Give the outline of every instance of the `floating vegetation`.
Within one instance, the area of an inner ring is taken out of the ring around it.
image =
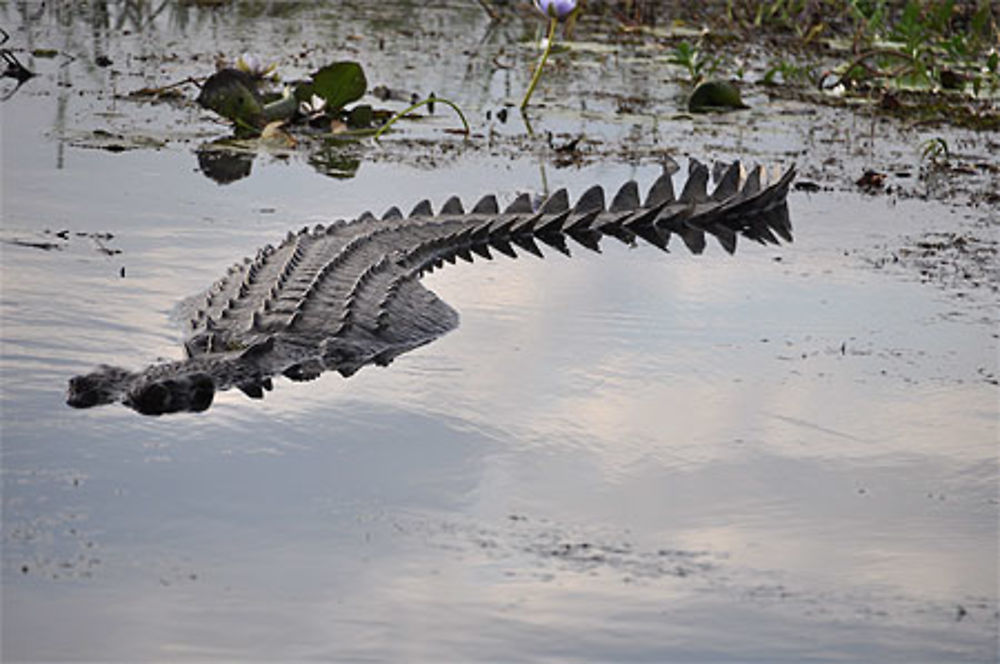
[[[720,112],[750,108],[743,102],[738,88],[732,83],[725,81],[706,81],[697,86],[690,96],[688,103],[688,110],[695,113],[712,112]]]
[[[196,102],[233,123],[238,135],[258,135],[271,123],[305,120],[314,125],[320,120],[356,123],[350,128],[361,129],[368,127],[356,125],[361,115],[346,109],[347,105],[361,98],[367,90],[367,82],[360,64],[350,61],[334,62],[312,73],[309,79],[286,86],[279,92],[268,92],[265,87],[274,82],[274,66],[261,66],[257,60],[247,60],[248,56],[242,56],[237,67],[221,69],[206,79]]]

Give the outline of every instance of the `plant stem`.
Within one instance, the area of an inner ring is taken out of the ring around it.
[[[557,25],[557,18],[551,18],[548,33],[546,45],[541,57],[538,63],[525,95],[520,105],[521,110],[526,108],[541,76],[544,65],[550,53]]]
[[[489,16],[492,21],[498,21],[501,15],[495,10],[484,0],[478,0],[480,5]]]
[[[463,123],[464,130],[467,137],[470,133],[470,127],[461,109],[454,103],[447,99],[440,97],[430,97],[414,104],[391,117],[373,136],[374,141],[378,141],[380,136],[393,124],[402,117],[421,106],[438,102],[444,103],[454,109]]]

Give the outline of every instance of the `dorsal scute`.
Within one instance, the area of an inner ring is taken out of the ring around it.
[[[453,196],[447,200],[440,211],[440,215],[459,215],[464,214],[464,208],[460,199],[456,196]]]
[[[654,207],[663,204],[674,202],[675,198],[671,174],[664,172],[657,179],[651,187],[647,195],[645,203],[645,207]]]
[[[515,199],[504,211],[505,214],[530,213],[534,211],[533,208],[530,195],[526,193],[520,193]]]
[[[402,214],[398,207],[393,206],[386,210],[383,214],[381,218],[384,221],[398,219],[402,218]]]
[[[638,189],[638,185],[633,179],[623,184],[616,194],[609,209],[612,212],[631,211],[640,207],[640,202]]]
[[[679,198],[680,201],[686,203],[702,203],[708,200],[707,188],[709,173],[708,168],[696,160],[692,160],[688,179]]]
[[[418,217],[426,217],[433,216],[433,207],[429,200],[425,199],[415,205],[408,216],[409,218]]]
[[[373,213],[369,211],[366,211],[358,217],[357,221],[362,222],[367,221],[371,221],[376,219]]]
[[[496,197],[491,194],[482,197],[475,205],[472,210],[472,213],[479,214],[495,214],[499,213],[499,206]]]
[[[753,196],[759,193],[761,189],[761,179],[763,168],[758,165],[749,174],[740,192],[741,197],[745,198]]]
[[[566,189],[559,189],[546,199],[539,210],[544,214],[554,214],[569,211],[569,199]]]
[[[742,171],[741,165],[739,161],[734,161],[728,166],[719,180],[717,185],[711,195],[711,200],[721,202],[732,197],[739,193],[739,187]]]
[[[596,209],[603,211],[605,206],[605,197],[603,187],[596,185],[585,191],[576,204],[573,211],[577,213],[589,212]]]

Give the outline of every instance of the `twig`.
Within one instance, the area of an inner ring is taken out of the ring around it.
[[[864,66],[873,76],[878,71],[865,65],[864,61],[875,56],[889,56],[905,60],[912,64],[914,60],[912,56],[896,49],[882,48],[874,48],[862,53],[849,63],[844,72],[830,87],[836,87],[840,85],[846,84],[847,78],[850,73],[855,67]],[[821,80],[825,79],[825,75],[819,79]],[[905,71],[904,67],[901,71]]]
[[[480,5],[489,16],[492,21],[498,21],[501,17],[499,13],[495,9],[490,6],[486,0],[477,0]]]
[[[192,84],[201,89],[203,79],[200,80],[193,77],[188,77],[183,80],[168,84],[164,86],[153,88],[141,88],[128,94],[138,96],[157,96],[162,94],[171,89],[187,84]]]

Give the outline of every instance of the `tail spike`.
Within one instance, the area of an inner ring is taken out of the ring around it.
[[[496,236],[491,236],[489,240],[489,245],[501,253],[511,258],[515,259],[518,257],[507,238]]]
[[[542,222],[534,227],[534,234],[539,236],[559,234],[565,231],[563,227],[565,222],[570,215],[568,208],[546,220],[542,217]],[[561,190],[563,191],[565,196],[565,190]]]
[[[565,232],[579,232],[590,231],[592,222],[598,217],[603,210],[598,208],[594,208],[589,211],[582,214],[570,223],[565,226]],[[578,213],[574,208],[574,214]]]
[[[487,243],[490,238],[492,223],[491,221],[486,221],[480,223],[472,228],[470,234],[470,238],[473,243]]]
[[[472,209],[472,213],[477,214],[495,214],[499,213],[499,208],[496,197],[491,194],[482,197]]]
[[[457,196],[453,196],[448,199],[440,211],[440,215],[459,215],[464,214],[464,208],[460,200]]]
[[[455,248],[455,255],[465,261],[470,263],[474,262],[474,260],[469,245],[460,245]]]
[[[675,198],[671,175],[665,172],[657,178],[657,179],[651,187],[647,195],[645,206],[650,207],[674,202]]]
[[[761,177],[763,169],[758,165],[749,174],[740,192],[741,197],[746,198],[758,194],[761,189]]]
[[[529,234],[516,234],[511,236],[511,241],[519,247],[532,254],[540,258],[544,258],[544,255],[539,248],[533,237]]]
[[[474,253],[488,260],[492,260],[493,257],[489,250],[489,244],[485,241],[479,242],[475,241],[470,244],[469,249]]]
[[[768,228],[773,230],[784,240],[790,243],[793,241],[791,233],[791,226],[787,207],[781,206],[772,210],[766,214],[765,219]]]
[[[425,199],[416,204],[408,216],[409,218],[418,217],[428,217],[433,216],[433,209],[430,201]]]
[[[511,234],[513,228],[517,221],[517,219],[510,219],[490,226],[490,237],[497,237],[508,238]]]
[[[605,207],[605,197],[603,187],[596,185],[589,189],[581,196],[573,210],[576,213],[588,212],[594,210],[603,211]]]
[[[737,236],[734,230],[722,224],[715,224],[711,226],[710,231],[716,238],[725,251],[730,254],[734,254],[737,246]]]
[[[518,219],[515,224],[511,232],[516,235],[532,235],[535,231],[535,225],[542,220],[543,216],[541,213],[535,213],[530,216]]]
[[[718,183],[710,198],[714,201],[721,202],[737,194],[739,190],[739,186],[741,173],[741,165],[739,161],[734,161],[725,171]]]
[[[601,253],[599,243],[602,236],[600,232],[588,229],[581,230],[568,230],[567,234],[580,245],[597,253]]]
[[[623,185],[616,194],[609,209],[612,212],[617,212],[634,210],[640,207],[640,202],[637,183],[632,179]]]
[[[520,193],[517,197],[504,211],[505,214],[530,213],[534,211],[532,204],[530,195],[526,193]]]
[[[691,203],[703,203],[708,200],[707,187],[709,173],[707,167],[696,160],[692,160],[691,167],[688,179],[679,198],[680,202]]]
[[[631,218],[623,224],[629,231],[634,233],[648,242],[664,251],[669,251],[667,249],[670,233],[668,229],[656,223],[657,219],[665,204],[660,205],[642,212]]]
[[[669,252],[668,245],[670,235],[669,231],[654,224],[641,226],[634,229],[635,234],[651,244],[664,251]]]
[[[632,230],[646,226],[652,226],[657,225],[658,218],[666,204],[662,204],[654,207],[644,208],[631,215],[625,217],[618,221],[617,225],[624,226]]]
[[[544,214],[549,214],[565,212],[569,211],[569,201],[566,189],[560,189],[548,197],[539,210]]]
[[[565,235],[561,233],[547,233],[538,235],[538,239],[570,258],[571,253],[567,245]]]
[[[678,232],[687,247],[692,254],[698,255],[704,252],[706,246],[705,237],[705,233],[701,230],[689,227],[687,227]]]

